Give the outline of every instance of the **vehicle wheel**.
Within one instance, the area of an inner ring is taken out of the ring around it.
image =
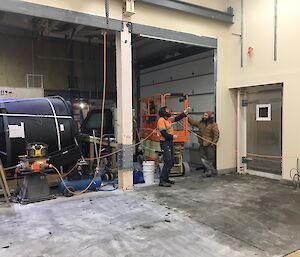
[[[184,177],[185,176],[189,176],[190,172],[190,167],[188,163],[187,162],[183,162],[182,164],[183,172]]]

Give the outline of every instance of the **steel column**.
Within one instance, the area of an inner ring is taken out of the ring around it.
[[[118,155],[118,166],[119,170],[118,174],[119,182],[119,187],[124,190],[133,189],[133,178],[132,174],[133,170],[133,160],[132,137],[133,135],[132,130],[133,126],[132,113],[132,56],[131,35],[128,24],[124,24],[123,31],[116,33],[116,48],[117,82],[117,139],[120,152]]]

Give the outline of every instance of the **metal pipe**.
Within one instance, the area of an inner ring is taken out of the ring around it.
[[[240,34],[241,40],[241,67],[245,66],[244,65],[243,51],[244,45],[244,0],[241,0],[241,36]]]
[[[177,79],[172,79],[159,82],[150,84],[147,84],[140,86],[141,88],[145,87],[154,86],[167,83],[170,82],[172,82],[184,80],[194,78],[196,78],[209,75],[213,75],[215,73],[211,72],[210,73],[202,74],[191,76],[182,77]]]
[[[240,133],[241,129],[240,122],[241,111],[240,109],[241,97],[241,93],[239,88],[237,91],[237,124],[237,157],[236,155],[237,161],[237,171],[238,173],[242,173],[240,169],[241,168],[241,164],[240,162],[241,158],[240,153]]]
[[[217,91],[217,73],[218,75],[217,70],[217,49],[214,49],[214,56],[213,60],[214,64],[214,68],[213,75],[214,73],[213,79],[214,99],[214,119],[216,122],[217,106],[217,102],[216,104],[217,98],[216,99]]]
[[[210,92],[198,93],[191,94],[188,94],[189,97],[198,96],[210,95],[214,95],[215,93],[215,91]]]
[[[34,42],[34,38],[32,37],[31,51],[32,63],[32,73],[34,76],[35,72],[35,55]],[[33,78],[33,87],[35,87],[35,81]]]
[[[273,0],[275,1],[274,4],[274,61],[277,61],[277,38],[278,22],[278,0]]]
[[[186,61],[180,62],[180,63],[170,64],[166,66],[158,68],[152,69],[148,71],[141,71],[141,75],[143,75],[151,73],[156,71],[160,71],[170,68],[185,64],[202,60],[210,58],[213,58],[214,56],[215,55],[211,54],[210,55],[202,57],[198,57],[194,58],[188,57],[192,59],[190,59]],[[180,59],[178,60],[180,61]]]
[[[297,188],[296,186],[297,191],[299,191],[300,185],[300,180],[299,165],[299,158],[297,158],[297,169],[296,167],[297,175],[296,173],[297,177]]]

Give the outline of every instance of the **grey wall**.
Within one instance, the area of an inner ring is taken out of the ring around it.
[[[173,92],[174,93],[185,93],[189,95],[189,104],[192,109],[191,116],[196,119],[200,119],[203,112],[208,111],[214,111],[214,72],[213,51],[208,51],[203,53],[193,56],[146,69],[141,71],[140,80],[140,92],[141,96],[150,96],[159,93]],[[189,141],[186,145],[187,150],[185,154],[185,159],[193,163],[198,163],[199,156],[197,154],[198,142],[197,137],[190,133]],[[179,109],[176,105],[175,103],[175,109]]]

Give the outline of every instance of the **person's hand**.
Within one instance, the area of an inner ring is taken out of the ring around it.
[[[178,135],[173,135],[173,139],[177,139],[178,137]]]
[[[184,111],[184,112],[186,115],[191,111],[191,107],[187,107]]]

